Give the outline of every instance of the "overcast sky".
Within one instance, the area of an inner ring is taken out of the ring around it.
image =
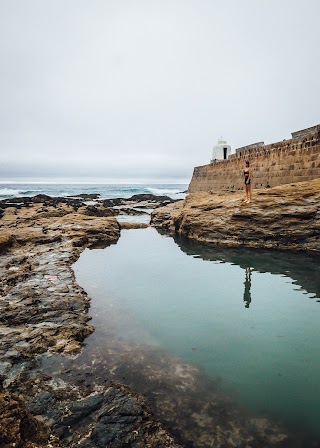
[[[10,180],[147,181],[189,181],[194,167],[209,162],[213,146],[222,135],[234,148],[258,141],[269,143],[289,138],[291,132],[320,123],[320,60],[319,55],[320,33],[320,0],[0,0],[0,181]]]

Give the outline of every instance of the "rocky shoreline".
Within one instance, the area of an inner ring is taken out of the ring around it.
[[[100,243],[106,245],[116,243],[120,235],[120,226],[114,216],[115,212],[101,203],[85,205],[82,198],[56,198],[40,195],[33,198],[20,198],[5,200],[0,202],[1,222],[0,249],[1,253],[0,318],[0,373],[1,377],[0,410],[0,445],[4,448],[14,447],[103,446],[121,446],[128,444],[139,446],[178,446],[155,419],[145,399],[122,385],[106,385],[103,390],[95,391],[88,397],[78,385],[54,381],[51,376],[42,372],[39,359],[40,354],[64,353],[69,355],[78,353],[84,340],[94,329],[88,322],[90,318],[88,311],[91,302],[85,291],[77,285],[71,266],[85,247]],[[86,201],[96,198],[86,197]]]
[[[249,204],[244,203],[244,194],[227,190],[219,193],[213,192],[190,193],[185,200],[156,209],[152,214],[151,224],[158,228],[191,240],[223,246],[276,249],[296,251],[304,251],[318,255],[320,254],[320,179],[312,181],[286,185],[253,192],[253,201]]]
[[[105,353],[95,353],[90,361],[81,359],[81,348],[84,341],[95,330],[89,323],[90,298],[76,282],[71,266],[87,246],[116,244],[123,228],[146,227],[145,223],[118,222],[116,216],[127,214],[133,216],[153,210],[152,221],[154,225],[184,234],[190,215],[185,214],[187,209],[201,216],[212,211],[214,202],[210,202],[205,210],[205,198],[196,206],[189,197],[184,201],[173,202],[168,197],[141,197],[103,201],[95,197],[56,198],[40,195],[33,198],[20,198],[0,201],[1,220],[0,249],[1,254],[0,315],[0,378],[1,382],[0,405],[0,446],[4,448],[19,447],[119,447],[125,446],[142,447],[253,447],[299,447],[299,441],[291,437],[278,425],[265,418],[250,416],[241,411],[230,398],[221,395],[215,382],[208,387],[205,376],[195,368],[155,349],[148,347],[135,347],[125,341],[114,343],[111,336]],[[57,369],[46,368],[44,359],[61,359],[61,367]],[[314,208],[314,196],[309,195],[310,203]]]

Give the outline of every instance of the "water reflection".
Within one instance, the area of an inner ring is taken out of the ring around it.
[[[320,298],[320,257],[300,252],[296,252],[273,250],[238,248],[230,248],[211,245],[207,245],[185,239],[178,236],[174,236],[174,240],[183,252],[189,255],[206,260],[229,263],[237,265],[246,271],[245,292],[248,299],[251,286],[249,287],[251,280],[251,272],[256,271],[262,273],[268,272],[272,274],[290,277],[296,285],[303,289],[306,293],[315,295],[311,298]],[[250,274],[247,272],[250,266]],[[250,296],[249,305],[251,300]]]
[[[245,269],[245,278],[244,287],[245,285],[244,291],[243,300],[245,303],[245,308],[249,308],[250,304],[252,300],[251,295],[251,268],[249,267]]]

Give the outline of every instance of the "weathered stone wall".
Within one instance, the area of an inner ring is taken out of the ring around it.
[[[291,134],[293,139],[301,138],[310,134],[315,134],[320,131],[320,125],[317,125],[312,127],[297,131],[296,131]]]
[[[253,188],[263,188],[310,180],[320,178],[320,130],[301,137],[283,141],[260,147],[245,149],[229,156],[228,160],[217,161],[211,164],[197,167],[194,170],[193,176],[189,186],[189,192],[205,191],[227,189],[233,190],[242,189],[244,184],[242,171],[246,160],[249,160],[253,171]]]
[[[259,142],[252,144],[241,147],[236,149],[236,153],[243,151],[247,149],[250,150],[257,149],[259,147],[264,147],[265,145],[265,143],[263,142]]]

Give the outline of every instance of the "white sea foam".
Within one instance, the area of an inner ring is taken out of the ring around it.
[[[64,184],[13,184],[11,185],[2,183],[4,184],[0,184],[0,199],[25,196],[34,196],[37,194],[46,194],[53,197],[62,196],[72,196],[85,193],[100,194],[100,199],[107,198],[121,197],[128,198],[135,194],[143,194],[166,195],[171,197],[174,199],[183,199],[186,195],[182,193],[187,187],[187,185],[181,184],[158,184],[160,185],[152,184],[78,184],[72,184],[68,185]]]
[[[148,189],[152,194],[159,195],[172,195],[182,193],[182,191],[178,189],[166,188],[161,188],[147,187],[147,191]]]
[[[15,189],[6,188],[2,188],[1,190],[0,188],[0,197],[16,196],[21,194],[22,192],[21,190]]]

